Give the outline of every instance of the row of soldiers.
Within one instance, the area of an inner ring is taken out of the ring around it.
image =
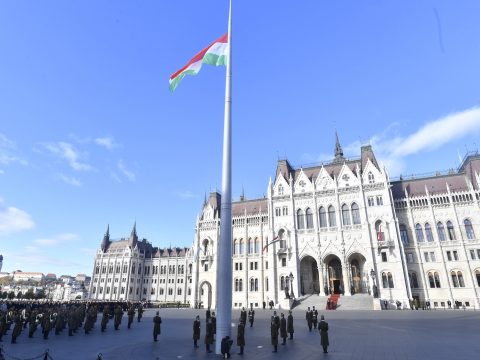
[[[84,333],[87,335],[92,331],[97,320],[98,313],[102,310],[101,330],[102,332],[106,330],[109,320],[113,318],[115,330],[118,330],[125,310],[127,311],[128,319],[128,328],[130,328],[134,318],[136,309],[138,314],[137,321],[140,322],[143,314],[143,306],[140,304],[117,302],[105,302],[83,303],[79,302],[67,303],[45,303],[26,302],[22,303],[2,303],[0,307],[0,342],[13,325],[11,343],[15,344],[23,329],[28,328],[28,336],[32,338],[40,326],[44,340],[47,340],[50,333],[54,331],[56,336],[68,327],[68,336],[72,336],[83,326]]]

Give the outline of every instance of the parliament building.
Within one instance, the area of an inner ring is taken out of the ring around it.
[[[295,168],[286,160],[279,160],[274,178],[268,182],[266,197],[248,200],[243,196],[232,204],[232,227],[233,307],[261,307],[264,302],[280,303],[289,294],[297,298],[306,295],[327,296],[340,293],[343,297],[368,296],[394,304],[398,301],[405,307],[410,306],[412,300],[430,301],[431,307],[444,307],[457,301],[468,307],[480,307],[480,156],[478,152],[467,154],[458,169],[425,176],[394,180],[389,179],[386,169],[378,164],[372,146],[361,146],[359,158],[345,158],[337,137],[333,160],[313,167]],[[220,194],[214,191],[205,201],[196,222],[194,242],[190,248],[157,248],[145,239],[138,238],[135,225],[128,239],[111,240],[108,229],[96,254],[90,288],[90,298],[110,300],[118,299],[189,303],[191,307],[215,307],[217,250],[220,233]]]

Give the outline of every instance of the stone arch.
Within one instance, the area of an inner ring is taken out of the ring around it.
[[[319,277],[318,266],[317,262],[314,257],[307,255],[301,259],[300,264],[300,292],[302,295],[309,294],[317,294],[320,292],[319,281]]]
[[[332,254],[328,254],[324,259],[324,263],[326,267],[326,271],[325,273],[326,277],[325,286],[325,290],[326,294],[343,294],[345,287],[343,280],[343,274],[342,263],[339,256]]]
[[[199,286],[199,290],[198,307],[201,308],[211,308],[212,304],[212,287],[211,283],[207,281],[202,281]]]
[[[350,285],[350,290],[352,295],[359,293],[365,293],[369,292],[369,274],[365,266],[366,260],[365,256],[357,252],[353,252],[348,256],[348,260]]]

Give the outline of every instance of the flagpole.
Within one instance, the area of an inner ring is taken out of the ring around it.
[[[221,355],[221,341],[226,335],[231,337],[232,305],[232,253],[231,249],[232,243],[232,215],[231,192],[231,161],[232,157],[231,152],[231,116],[232,94],[231,90],[232,70],[232,0],[230,0],[229,7],[228,34],[228,45],[226,71],[226,82],[225,99],[224,122],[223,156],[222,167],[221,219],[220,236],[218,247],[216,283],[217,288],[216,295],[217,319],[217,330],[216,353]]]

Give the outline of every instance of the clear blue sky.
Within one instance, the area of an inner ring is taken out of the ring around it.
[[[91,272],[93,255],[108,224],[115,239],[129,234],[135,219],[139,235],[157,246],[191,246],[195,222],[205,193],[220,187],[225,68],[204,67],[197,77],[186,77],[173,94],[168,91],[168,76],[187,62],[198,51],[226,31],[228,1],[9,1],[0,2],[0,251],[4,256],[4,271],[18,270],[66,273]],[[480,121],[480,45],[480,1],[455,1],[411,0],[398,2],[372,1],[238,1],[234,1],[233,196],[238,199],[243,185],[247,198],[263,196],[279,157],[287,157],[294,166],[329,159],[333,154],[335,128],[348,156],[359,156],[361,143],[371,143],[392,176],[441,170],[458,166],[458,157],[479,147]]]

